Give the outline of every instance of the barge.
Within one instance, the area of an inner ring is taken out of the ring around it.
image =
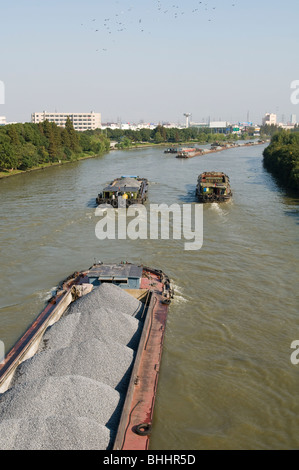
[[[229,178],[226,174],[222,172],[211,171],[209,172],[205,172],[199,175],[198,177],[196,189],[196,195],[200,203],[201,202],[221,202],[228,201],[232,197],[232,193],[230,185]]]
[[[147,450],[149,445],[168,310],[173,294],[169,279],[162,271],[125,262],[120,264],[95,264],[85,271],[75,273],[61,283],[56,293],[36,319],[7,355],[0,367],[0,449],[52,449]],[[110,324],[105,325],[103,318],[126,322],[136,331],[129,341],[125,331]],[[103,364],[97,365],[102,355],[100,347],[107,349],[108,345],[112,352],[108,354]],[[131,362],[126,365],[121,377],[114,377],[127,356]],[[92,352],[88,366],[84,361],[86,351]],[[106,341],[100,341],[106,330],[110,333]],[[114,344],[115,338],[121,336],[121,344]],[[117,352],[115,363],[111,363],[113,352]],[[89,392],[91,388],[99,390],[96,395]],[[72,385],[67,393],[66,383]],[[73,444],[73,433],[78,435]],[[115,405],[111,411],[111,399]],[[85,427],[83,434],[81,428],[83,422]],[[70,328],[73,323],[77,328]],[[74,370],[70,371],[73,362]]]
[[[140,178],[137,176],[128,176],[124,175],[114,180],[108,185],[104,187],[102,193],[98,194],[96,201],[98,205],[102,204],[106,204],[110,205],[115,208],[121,206],[122,208],[125,202],[127,208],[132,204],[144,204],[147,198],[148,186],[148,180],[144,178]]]
[[[177,158],[191,158],[203,154],[203,152],[201,149],[193,148],[182,148],[178,153],[176,157]]]
[[[170,154],[168,153],[173,154],[178,153],[178,149],[173,147],[169,147],[171,148],[168,148],[165,150],[164,151],[165,154]]]

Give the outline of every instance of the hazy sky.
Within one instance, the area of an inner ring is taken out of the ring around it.
[[[207,0],[202,2],[190,0],[108,0],[12,0],[6,3],[2,0],[0,12],[1,65],[0,79],[5,85],[5,104],[0,104],[0,115],[5,115],[9,121],[29,121],[33,111],[86,112],[93,111],[102,113],[102,122],[120,120],[124,122],[185,122],[184,112],[192,113],[192,121],[199,122],[206,118],[234,121],[246,121],[248,111],[250,120],[260,122],[265,112],[274,112],[288,121],[292,112],[299,119],[299,105],[291,104],[291,82],[299,79],[298,54],[298,35],[299,0]]]

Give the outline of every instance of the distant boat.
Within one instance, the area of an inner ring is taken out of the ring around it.
[[[140,178],[137,176],[123,176],[112,181],[109,185],[104,188],[102,193],[98,194],[96,201],[98,205],[102,204],[106,204],[111,205],[115,208],[118,207],[119,198],[125,199],[126,203],[126,208],[133,204],[144,204],[147,198],[148,184],[148,180],[144,178]]]
[[[202,155],[203,153],[204,152],[200,149],[196,148],[182,148],[178,153],[176,157],[177,158],[191,158],[198,155]]]
[[[211,172],[205,172],[199,175],[198,178],[196,190],[196,194],[199,202],[221,202],[228,201],[232,197],[232,193],[229,181],[229,177],[223,172],[209,171]]]
[[[163,152],[166,153],[170,153],[175,154],[173,153],[178,153],[178,149],[173,147],[167,149]]]

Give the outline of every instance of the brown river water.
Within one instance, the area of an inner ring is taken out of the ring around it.
[[[299,366],[291,362],[291,343],[299,338],[298,303],[298,200],[285,192],[262,167],[262,152],[265,145],[252,147],[237,148],[188,160],[180,160],[158,148],[115,151],[103,156],[0,180],[0,245],[1,249],[0,338],[7,351],[39,313],[59,282],[75,271],[90,267],[95,261],[116,262],[125,260],[161,269],[171,278],[176,295],[170,307],[163,353],[151,441],[151,450],[240,449],[299,449]],[[207,204],[203,208],[203,246],[200,250],[184,251],[185,239],[99,240],[94,234],[99,217],[95,214],[95,198],[105,184],[122,174],[146,177],[150,182],[147,206],[153,203],[196,205],[195,188],[198,174],[207,170],[219,170],[229,174],[233,193],[232,202]]]

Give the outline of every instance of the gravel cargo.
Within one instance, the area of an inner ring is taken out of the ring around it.
[[[90,293],[78,299],[75,303],[71,304],[68,311],[69,313],[82,312],[84,307],[86,310],[91,311],[98,307],[102,307],[117,314],[125,314],[140,319],[143,309],[143,303],[129,294],[123,289],[111,283],[104,283],[99,286],[94,288]]]
[[[0,449],[49,449],[53,450],[74,449],[109,449],[114,441],[143,325],[141,319],[143,304],[120,288],[111,284],[103,284],[71,304],[60,320],[46,330],[37,353],[19,365],[12,382],[12,387],[0,396]]]
[[[69,347],[56,350],[48,350],[40,352],[24,362],[17,368],[14,380],[14,385],[25,382],[38,380],[48,376],[59,376],[80,375],[106,384],[125,394],[133,361],[134,354],[133,350],[125,346],[112,342],[104,342],[94,338],[85,342],[73,345]]]
[[[17,419],[7,420],[0,422],[0,450],[90,450],[107,449],[110,444],[110,433],[109,429],[93,420],[83,417],[57,416],[45,417],[41,416],[27,419]]]

